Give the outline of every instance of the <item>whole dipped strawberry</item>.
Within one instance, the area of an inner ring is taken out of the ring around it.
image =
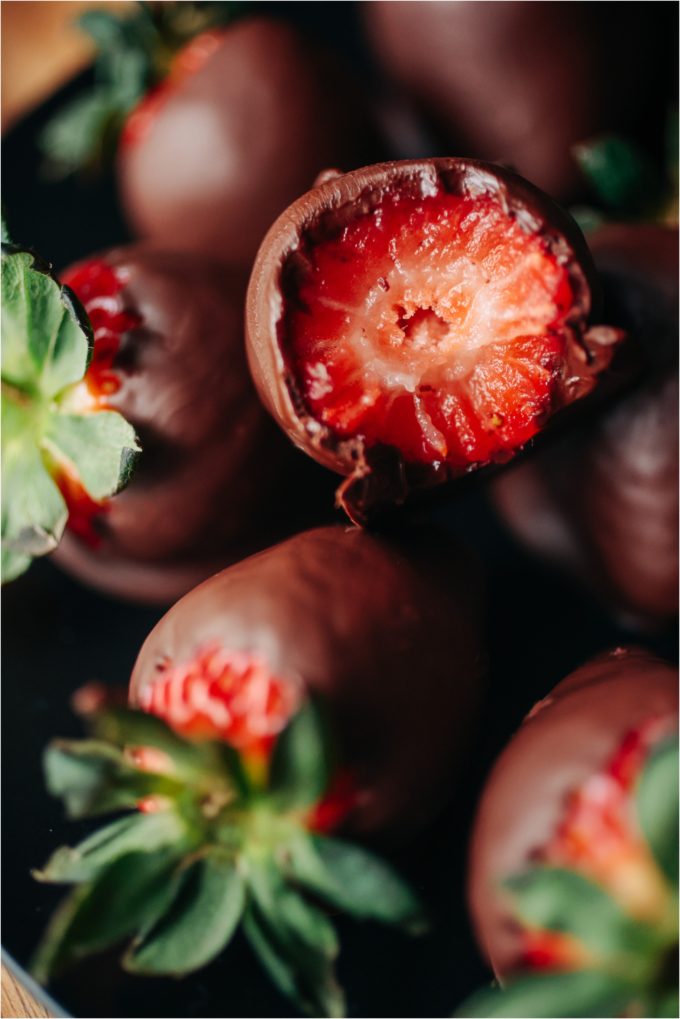
[[[415,930],[423,921],[417,899],[378,858],[346,840],[348,833],[411,829],[430,816],[449,782],[470,725],[481,672],[474,576],[458,547],[445,569],[442,559],[448,546],[413,540],[405,551],[358,530],[338,527],[307,532],[222,572],[182,599],[150,634],[137,661],[130,686],[131,711],[102,706],[97,690],[81,691],[77,704],[88,716],[93,739],[77,742],[56,741],[45,756],[48,784],[74,817],[121,809],[134,811],[73,849],[59,849],[38,877],[76,886],[48,928],[34,970],[42,980],[84,955],[127,941],[123,965],[134,973],[182,975],[211,961],[223,950],[238,924],[279,989],[312,1015],[344,1015],[343,998],[332,971],[339,944],[325,906]]]
[[[460,1016],[670,1016],[677,1013],[678,880],[678,831],[677,670],[642,651],[620,649],[593,660],[572,674],[535,706],[494,767],[479,805],[470,851],[469,898],[478,940],[503,988],[482,993],[458,1010]]]
[[[94,328],[94,353],[82,390],[85,404],[117,409],[134,425],[144,451],[133,482],[118,498],[96,503],[84,497],[76,479],[67,478],[62,490],[71,511],[66,535],[58,554],[63,564],[88,582],[133,599],[170,602],[217,569],[288,532],[307,510],[294,508],[298,488],[307,476],[266,416],[258,400],[245,362],[242,311],[244,284],[242,276],[205,257],[135,247],[116,249],[66,270],[62,278],[80,298]],[[314,478],[303,499],[308,508],[314,500]],[[285,472],[288,488],[277,494]]]
[[[628,330],[641,364],[636,383],[595,418],[501,477],[494,485],[494,501],[505,522],[530,548],[579,574],[618,611],[639,624],[664,624],[678,614],[678,393],[677,366],[678,235],[675,228],[641,224],[607,224],[588,239],[604,283],[607,317]]]
[[[70,511],[63,494],[66,478],[77,478],[82,498],[96,505],[114,496],[128,481],[140,448],[133,428],[118,411],[82,399],[85,375],[91,362],[94,339],[91,324],[73,292],[58,282],[47,263],[30,250],[8,243],[3,223],[2,266],[2,581],[11,581],[26,570],[33,558],[53,551],[61,540]]]
[[[388,75],[427,122],[441,148],[507,164],[562,202],[583,190],[584,182],[572,150],[575,145],[605,131],[644,132],[659,126],[664,114],[663,89],[672,97],[670,78],[663,80],[675,57],[665,60],[660,51],[667,36],[675,38],[676,16],[656,5],[653,12],[640,2],[617,7],[616,31],[612,33],[611,10],[596,4],[534,2],[470,3],[451,0],[407,2],[362,3],[363,18],[371,46]]]
[[[514,174],[491,164],[448,158],[385,163],[342,175],[329,175],[278,218],[260,248],[249,283],[246,323],[249,362],[263,401],[293,441],[320,462],[346,477],[337,498],[353,520],[364,521],[391,507],[487,465],[506,462],[544,428],[555,412],[592,392],[623,333],[598,323],[597,288],[589,253],[577,225],[545,195]]]
[[[322,53],[296,29],[270,17],[250,15],[247,3],[183,3],[139,4],[136,13],[120,16],[100,11],[88,12],[80,21],[98,45],[97,84],[60,114],[45,134],[44,147],[52,162],[70,170],[101,154],[102,148],[115,149],[123,207],[136,233],[170,247],[205,252],[237,265],[249,265],[268,226],[288,203],[305,191],[325,166],[360,166],[374,156],[373,134],[363,96],[331,55]]]

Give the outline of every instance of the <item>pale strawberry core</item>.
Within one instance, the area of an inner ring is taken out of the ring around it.
[[[539,234],[526,231],[493,195],[466,197],[439,190],[436,194],[419,195],[390,192],[364,206],[345,225],[304,235],[296,259],[304,267],[289,276],[281,341],[297,392],[310,416],[327,427],[337,439],[361,437],[367,447],[382,444],[398,448],[406,461],[421,463],[446,462],[455,469],[501,457],[531,439],[552,409],[556,384],[564,360],[566,317],[572,309],[573,295],[568,273]]]

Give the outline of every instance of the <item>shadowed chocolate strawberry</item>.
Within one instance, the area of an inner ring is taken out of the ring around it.
[[[294,441],[320,462],[349,477],[338,492],[339,501],[356,521],[406,498],[410,490],[433,487],[489,463],[506,461],[542,429],[555,411],[590,392],[622,334],[617,330],[591,324],[593,305],[591,262],[582,237],[571,219],[528,183],[500,168],[461,159],[433,159],[379,165],[325,180],[281,215],[260,248],[249,286],[246,323],[249,361],[264,402]]]
[[[436,540],[406,542],[407,552],[356,529],[337,527],[307,532],[218,574],[181,600],[155,628],[142,649],[130,684],[131,710],[107,704],[99,687],[81,691],[76,699],[92,736],[86,741],[54,741],[44,757],[48,787],[76,818],[124,809],[131,812],[76,847],[57,850],[36,878],[76,886],[50,923],[33,963],[41,981],[86,955],[127,942],[123,966],[135,974],[180,976],[209,963],[226,947],[238,924],[279,989],[310,1015],[346,1015],[342,991],[333,975],[339,942],[326,907],[418,932],[423,926],[422,908],[413,894],[379,858],[334,833],[339,829],[411,828],[430,813],[450,778],[470,724],[481,673],[474,577],[462,552]],[[454,551],[457,569],[443,570],[442,555]]]
[[[142,9],[122,16],[95,10],[80,20],[99,46],[98,84],[59,114],[46,133],[44,147],[51,160],[70,170],[100,152],[104,142],[117,150],[117,164],[123,208],[137,234],[169,248],[204,252],[236,265],[249,266],[266,229],[286,205],[305,191],[325,166],[356,167],[376,157],[375,140],[368,109],[360,90],[331,54],[322,52],[291,26],[268,17],[246,16],[248,5],[183,3],[141,4]]]
[[[674,96],[675,84],[670,81],[675,54],[666,61],[660,52],[667,34],[674,39],[677,32],[677,11],[666,16],[661,5],[629,4],[618,6],[616,32],[611,32],[611,10],[597,4],[532,2],[470,3],[446,0],[409,2],[362,3],[363,20],[373,49],[388,74],[428,122],[445,151],[462,151],[477,157],[505,163],[559,200],[568,200],[584,188],[571,147],[605,130],[646,131],[662,125],[664,76],[668,76],[669,97]]]
[[[659,226],[630,224],[603,226],[589,241],[604,282],[607,318],[626,329],[637,348],[641,367],[636,385],[591,420],[501,477],[494,485],[494,500],[504,520],[530,548],[578,573],[629,619],[639,624],[664,623],[678,613],[678,428],[677,332],[678,230]]]
[[[479,942],[506,991],[485,992],[458,1011],[461,1016],[671,1015],[677,996],[677,893],[678,856],[677,729],[677,670],[642,651],[618,649],[593,660],[567,678],[535,706],[492,770],[479,807],[470,850],[469,898]]]
[[[79,393],[83,406],[117,409],[135,426],[144,452],[132,485],[118,497],[98,503],[86,498],[75,480],[65,473],[59,481],[71,514],[66,534],[58,553],[59,561],[88,582],[127,597],[168,603],[232,559],[247,554],[293,527],[291,499],[280,497],[274,515],[271,503],[279,481],[291,465],[290,451],[262,410],[248,374],[243,347],[242,305],[245,280],[216,262],[196,256],[134,247],[114,250],[66,270],[62,277],[81,299],[94,329],[94,354]]]

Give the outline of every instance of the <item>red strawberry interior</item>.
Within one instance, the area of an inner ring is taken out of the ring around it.
[[[574,301],[567,268],[559,262],[543,237],[523,226],[493,195],[467,196],[452,194],[441,188],[430,194],[406,194],[393,190],[357,203],[354,216],[340,224],[309,230],[284,270],[286,306],[281,342],[297,394],[309,414],[339,439],[361,437],[367,447],[383,444],[398,448],[406,462],[429,464],[443,461],[456,470],[506,456],[537,433],[553,406],[557,381],[564,366],[567,332],[566,321]]]

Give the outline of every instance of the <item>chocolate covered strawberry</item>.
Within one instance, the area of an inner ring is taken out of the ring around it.
[[[337,496],[352,517],[361,520],[384,507],[404,501],[411,490],[427,489],[491,463],[507,461],[542,429],[555,411],[592,391],[622,333],[594,324],[592,265],[582,237],[571,219],[528,183],[499,167],[458,159],[433,159],[380,165],[327,179],[288,209],[273,226],[260,248],[249,286],[246,326],[250,367],[265,403],[294,441],[321,462],[348,477]]]
[[[617,7],[616,31],[612,33],[611,10],[596,4],[534,2],[468,3],[457,0],[388,0],[360,5],[372,48],[388,75],[428,124],[440,147],[507,164],[561,201],[584,189],[572,146],[604,131],[650,132],[662,122],[664,87],[673,102],[675,87],[668,74],[675,57],[661,51],[667,36],[675,38],[677,23],[676,13],[635,3]]]
[[[182,975],[210,962],[224,949],[238,924],[280,990],[311,1015],[344,1015],[343,996],[332,971],[339,944],[325,907],[415,930],[423,924],[418,900],[383,862],[334,832],[410,828],[429,816],[452,774],[472,717],[481,670],[474,579],[462,550],[413,536],[399,547],[357,530],[337,527],[307,532],[222,572],[183,598],[154,629],[142,649],[131,678],[131,710],[108,707],[97,690],[81,691],[77,704],[87,715],[91,740],[54,742],[45,756],[48,784],[74,817],[125,809],[132,811],[74,849],[58,849],[38,878],[76,886],[51,923],[35,960],[35,971],[41,979],[94,951],[127,942],[123,965],[133,973]]]
[[[585,665],[561,683],[533,709],[494,767],[479,806],[470,853],[469,897],[478,939],[504,989],[481,993],[458,1011],[460,1016],[668,1016],[677,1012],[678,842],[677,670],[642,652],[619,649]]]
[[[361,94],[332,56],[321,52],[292,27],[271,18],[248,15],[248,4],[186,3],[139,4],[136,13],[119,16],[100,11],[88,12],[79,20],[98,45],[97,84],[63,111],[49,127],[44,140],[47,155],[64,169],[73,169],[102,154],[102,149],[116,149],[122,203],[135,232],[171,248],[204,252],[238,265],[249,265],[268,226],[287,204],[304,192],[325,166],[358,166],[372,159],[374,140],[369,116]]]
[[[92,364],[93,335],[90,323],[72,291],[58,282],[49,265],[29,250],[2,242],[2,580],[10,581],[25,571],[33,558],[54,551],[62,536],[69,514],[69,500],[63,496],[67,487],[78,490],[80,501],[96,507],[119,491],[128,481],[139,447],[133,428],[116,409],[93,401],[85,393],[85,378]]]
[[[503,518],[528,547],[578,573],[620,612],[638,623],[664,623],[676,616],[678,607],[678,428],[677,330],[678,238],[676,229],[644,224],[611,224],[594,233],[589,241],[604,282],[607,317],[626,328],[637,347],[641,368],[635,385],[581,428],[542,450],[495,482],[493,497]]]

